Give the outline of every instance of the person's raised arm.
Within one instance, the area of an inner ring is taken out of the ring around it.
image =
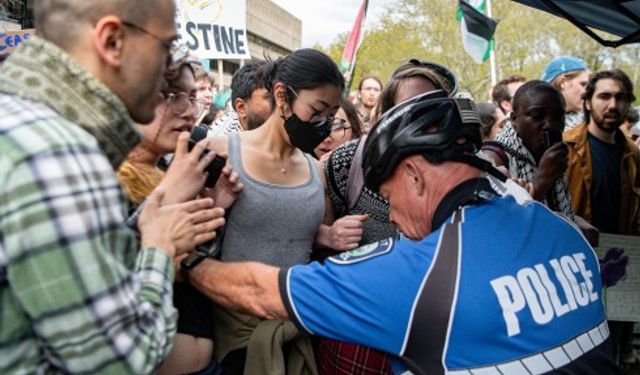
[[[202,189],[206,179],[205,169],[214,159],[216,152],[205,152],[209,147],[211,140],[207,138],[199,141],[189,153],[188,146],[190,134],[187,131],[180,134],[174,156],[168,169],[160,184],[166,189],[166,192],[163,203],[180,203],[195,198]]]
[[[558,143],[546,150],[539,162],[538,168],[538,172],[532,182],[533,184],[533,193],[531,194],[534,199],[538,201],[542,201],[545,199],[548,192],[563,175],[568,167],[568,149],[565,143]]]

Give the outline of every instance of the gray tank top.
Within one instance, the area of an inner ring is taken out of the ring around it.
[[[231,133],[229,137],[229,159],[232,167],[239,175],[244,189],[230,210],[227,221],[221,256],[223,261],[256,261],[279,267],[289,267],[293,265],[307,263],[310,259],[314,237],[318,228],[322,221],[324,212],[324,193],[317,169],[311,156],[305,154],[311,170],[310,179],[303,184],[290,186],[270,184],[258,181],[247,174],[243,167],[240,149],[239,133]]]

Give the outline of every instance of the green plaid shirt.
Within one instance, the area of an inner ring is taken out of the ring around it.
[[[135,235],[126,225],[126,199],[113,172],[140,138],[124,106],[119,99],[60,50],[48,42],[35,38],[18,48],[0,69],[0,373],[84,373],[140,374],[152,372],[167,354],[171,347],[176,324],[176,312],[172,305],[172,287],[173,271],[171,259],[158,249],[149,248],[138,251]]]

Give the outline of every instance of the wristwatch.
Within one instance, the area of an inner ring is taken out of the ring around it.
[[[215,238],[203,244],[197,246],[195,250],[188,256],[181,261],[181,265],[180,272],[185,280],[189,280],[189,271],[198,265],[204,259],[208,257],[215,258],[219,257],[222,243],[219,239],[222,238],[222,230],[218,229],[216,232],[217,234]]]
[[[203,260],[209,256],[198,251],[195,251],[181,261],[180,273],[185,280],[189,280],[189,271],[199,264]]]

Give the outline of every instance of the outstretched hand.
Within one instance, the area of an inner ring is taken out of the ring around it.
[[[190,251],[196,246],[215,238],[215,230],[224,225],[224,210],[220,208],[215,208],[212,200],[208,198],[200,199],[178,204],[162,204],[165,194],[164,188],[158,188],[148,197],[138,221],[138,228],[141,234],[142,247],[156,246],[164,250],[167,255],[171,257]]]

